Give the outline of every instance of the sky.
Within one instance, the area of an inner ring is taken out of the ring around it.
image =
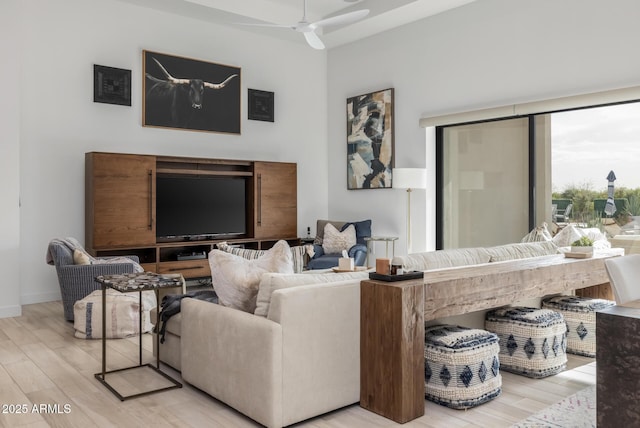
[[[558,113],[552,115],[551,129],[552,139],[552,190],[560,192],[571,186],[582,188],[586,187],[596,191],[606,191],[609,171],[613,170],[617,178],[613,185],[634,188],[640,187],[640,103],[632,103]]]

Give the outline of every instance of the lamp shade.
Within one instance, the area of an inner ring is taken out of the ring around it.
[[[393,188],[404,189],[425,189],[427,182],[427,171],[423,168],[393,168],[392,185]]]

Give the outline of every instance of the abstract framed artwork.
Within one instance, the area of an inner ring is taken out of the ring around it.
[[[348,190],[383,188],[392,188],[392,172],[394,160],[394,89],[390,88],[362,95],[347,98],[347,186]]]
[[[127,106],[131,106],[131,70],[110,67],[94,64],[94,102],[119,105]]]
[[[159,127],[209,132],[241,134],[241,99],[240,95],[241,85],[241,69],[236,67],[143,50],[143,126]]]
[[[248,119],[251,120],[274,122],[274,92],[265,91],[252,89],[248,89]]]

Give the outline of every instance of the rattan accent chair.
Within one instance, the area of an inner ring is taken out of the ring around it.
[[[78,300],[82,299],[95,290],[100,289],[100,285],[95,281],[95,277],[102,275],[108,275],[134,272],[135,267],[134,263],[85,264],[74,264],[74,250],[77,249],[86,252],[80,243],[74,238],[52,239],[48,245],[47,263],[55,265],[64,309],[64,316],[67,321],[74,321],[74,303]],[[137,256],[128,255],[127,258],[136,263],[140,262]]]

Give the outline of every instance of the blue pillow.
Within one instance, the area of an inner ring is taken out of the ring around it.
[[[357,243],[359,244],[366,245],[364,238],[371,236],[371,220],[363,220],[365,221],[353,222],[349,222],[344,224],[340,231],[344,231],[349,225],[355,226]]]

